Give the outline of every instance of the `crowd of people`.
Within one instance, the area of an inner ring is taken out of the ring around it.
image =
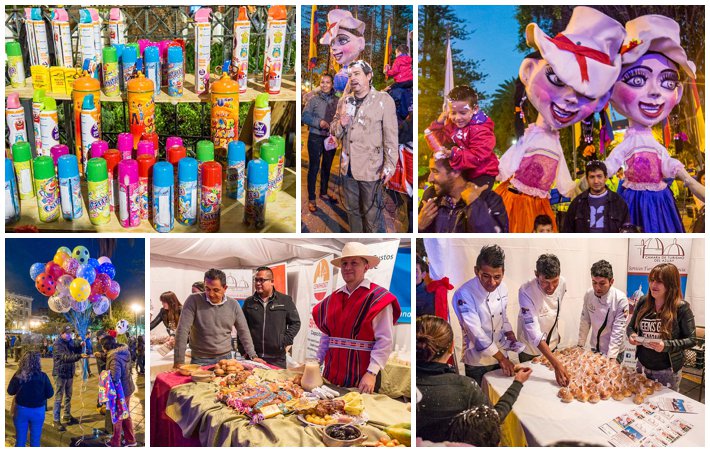
[[[500,439],[500,425],[515,402],[531,372],[528,367],[514,364],[514,359],[523,364],[542,355],[551,363],[557,385],[568,386],[569,372],[553,353],[564,342],[583,347],[622,363],[625,340],[636,347],[636,371],[674,390],[679,391],[684,350],[695,345],[695,321],[690,305],[682,299],[680,273],[672,263],[658,264],[649,273],[649,293],[634,304],[630,303],[624,292],[614,287],[614,272],[610,263],[604,260],[593,263],[590,270],[591,286],[585,294],[579,324],[578,337],[562,339],[560,332],[560,308],[564,302],[566,287],[559,259],[553,254],[543,254],[537,259],[533,277],[518,288],[519,310],[515,332],[508,319],[508,289],[505,283],[505,253],[497,244],[481,248],[474,267],[475,277],[459,286],[448,306],[446,295],[452,288],[447,278],[431,281],[428,265],[423,258],[417,257],[417,389],[421,397],[417,407],[417,435],[424,440],[434,442],[463,442],[477,446],[497,446]],[[485,374],[499,369],[505,375],[513,378],[513,383],[493,407],[480,389]],[[454,349],[453,331],[449,323],[449,308],[454,312],[461,327],[464,343],[461,360],[464,365],[464,376],[457,370],[458,363],[451,359]]]

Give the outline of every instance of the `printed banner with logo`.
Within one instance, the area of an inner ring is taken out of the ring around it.
[[[308,300],[310,300],[307,316],[308,322],[305,357],[312,358],[316,357],[322,333],[316,326],[310,314],[314,306],[321,302],[332,293],[334,286],[334,277],[333,266],[329,263],[335,256],[331,254],[319,260],[312,265],[305,267],[304,271],[307,283],[307,288]]]
[[[230,269],[224,270],[227,278],[227,287],[226,295],[237,300],[242,306],[245,299],[254,294],[253,278],[256,268],[252,269]],[[279,292],[283,293],[287,293],[286,273],[286,263],[280,263],[269,266],[274,275],[274,289]]]

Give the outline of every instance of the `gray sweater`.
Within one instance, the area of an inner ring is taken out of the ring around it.
[[[213,305],[207,299],[204,293],[197,293],[189,296],[183,306],[176,333],[174,356],[174,364],[181,364],[185,363],[185,353],[189,334],[192,356],[203,358],[214,358],[228,353],[232,350],[231,339],[232,326],[236,327],[238,339],[241,343],[249,357],[257,357],[245,317],[237,301],[227,296],[225,302],[219,305]]]

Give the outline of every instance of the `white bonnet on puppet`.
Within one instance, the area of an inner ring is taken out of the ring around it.
[[[330,45],[334,38],[338,35],[340,31],[345,31],[358,38],[362,41],[362,50],[364,50],[364,39],[363,35],[365,30],[365,23],[354,17],[350,11],[343,9],[333,9],[328,14],[328,20],[327,29],[321,38],[319,42],[324,45]]]

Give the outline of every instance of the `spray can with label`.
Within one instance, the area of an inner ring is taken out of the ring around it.
[[[127,85],[130,80],[133,79],[137,71],[137,55],[135,47],[127,45],[123,48],[121,56],[123,83],[127,90]]]
[[[78,25],[79,43],[79,53],[81,60],[82,66],[90,73],[91,77],[98,79],[98,65],[99,60],[96,54],[95,32],[91,12],[87,9],[80,9],[80,20]],[[88,66],[84,67],[87,63],[88,59]]]
[[[127,87],[129,110],[129,122],[130,132],[133,136],[134,148],[137,149],[138,142],[144,133],[151,133],[155,131],[155,118],[154,87],[152,81],[144,77],[141,72],[137,77],[128,81]]]
[[[26,19],[25,17],[27,38],[30,60],[30,66],[41,66],[46,68],[50,68],[50,60],[48,39],[46,31],[46,27],[42,15],[41,8],[25,8]]]
[[[233,32],[233,49],[232,60],[230,68],[230,76],[239,83],[239,94],[247,92],[247,81],[249,50],[250,32],[251,26],[245,6],[240,6],[237,20],[234,21]]]
[[[80,218],[83,214],[82,199],[79,173],[78,162],[76,156],[72,154],[68,154],[59,158],[57,165],[58,173],[62,217],[67,220],[72,220]]]
[[[40,156],[35,158],[33,162],[34,180],[34,185],[37,196],[37,203],[39,220],[43,222],[52,222],[57,220],[60,212],[59,203],[58,183],[52,159],[48,156]]]
[[[184,146],[184,144],[182,138],[175,136],[171,136],[166,138],[166,150],[169,149],[174,146]]]
[[[40,115],[40,123],[42,146],[42,155],[50,156],[50,148],[58,144],[59,144],[59,132],[58,115],[56,101],[52,98],[46,97],[42,99],[43,106]]]
[[[20,44],[16,41],[8,41],[5,45],[8,61],[7,59],[8,74],[13,88],[17,88],[24,87],[26,83],[25,80],[25,69],[22,57],[22,52]]]
[[[121,153],[122,159],[132,159],[132,153],[134,148],[133,135],[129,133],[125,132],[123,133],[119,133],[117,139],[117,150]]]
[[[167,69],[168,91],[168,95],[172,97],[181,97],[183,93],[184,78],[183,67],[183,53],[180,47],[172,46],[168,48]]]
[[[108,143],[104,140],[96,140],[90,147],[90,152],[91,158],[96,158],[103,157],[104,153],[108,150]]]
[[[112,97],[119,96],[121,93],[119,79],[119,66],[116,47],[103,47],[103,69],[104,93],[108,96]]]
[[[169,147],[166,151],[166,160],[173,165],[174,176],[177,178],[178,174],[178,166],[180,161],[187,156],[186,148],[183,146],[176,146]]]
[[[33,92],[32,107],[32,117],[33,129],[35,140],[35,155],[41,155],[42,146],[40,117],[43,106],[43,99],[46,97],[44,89],[37,89],[35,88]]]
[[[138,141],[138,144],[136,154],[136,158],[142,155],[146,155],[155,156],[156,152],[155,153],[153,142],[145,140]]]
[[[239,85],[224,72],[222,77],[211,85],[211,137],[215,148],[217,161],[226,165],[226,156],[228,143],[232,141],[238,140],[239,106]]]
[[[68,68],[73,66],[73,59],[71,41],[71,33],[68,12],[62,8],[54,8],[52,12],[51,21],[57,66]]]
[[[283,186],[284,176],[285,158],[285,154],[286,142],[283,136],[274,135],[269,138],[269,142],[276,146],[278,153],[278,163],[277,176],[276,178],[277,182],[275,186],[276,191],[281,191]]]
[[[195,46],[195,93],[200,94],[209,90],[210,66],[211,34],[211,26],[209,20],[212,9],[202,7],[194,14]]]
[[[102,157],[88,160],[87,167],[88,195],[88,208],[90,221],[94,225],[102,225],[110,222],[110,208],[107,167],[106,162]]]
[[[120,161],[117,166],[118,192],[118,213],[119,221],[122,227],[127,228],[137,227],[141,221],[140,211],[141,199],[138,162],[132,159]]]
[[[212,161],[208,161],[201,164],[201,175],[199,225],[200,230],[204,232],[218,232],[220,228],[221,200],[222,192],[222,167],[218,162]]]
[[[8,95],[6,106],[6,122],[9,132],[9,140],[10,146],[20,142],[28,142],[28,134],[26,128],[24,108],[22,106],[19,100],[19,93],[15,92]],[[7,156],[12,157],[13,156],[12,147],[8,149]]]
[[[20,203],[16,179],[12,160],[6,157],[5,162],[5,221],[6,225],[16,222],[20,219]]]
[[[76,134],[75,139],[75,153],[78,159],[81,163],[80,170],[84,175],[85,171],[82,147],[82,136],[81,115],[84,99],[87,95],[91,94],[95,100],[100,98],[100,81],[91,77],[86,72],[74,81],[72,94],[75,130]],[[97,130],[101,131],[101,102],[95,102],[96,113],[97,125]]]
[[[94,98],[93,94],[85,96],[82,103],[81,120],[82,161],[82,165],[86,171],[86,165],[89,159],[92,157],[90,151],[92,146],[100,137],[100,121],[98,115],[96,106],[94,104]]]
[[[146,77],[154,82],[154,93],[156,97],[160,94],[161,80],[161,70],[160,65],[159,50],[157,46],[149,46],[145,48],[144,56]]]
[[[169,232],[174,228],[174,185],[173,168],[171,164],[164,161],[156,163],[153,167],[153,221],[155,230],[162,233]]]
[[[199,140],[196,145],[196,158],[198,162],[198,185],[202,186],[201,185],[202,181],[201,176],[202,165],[206,162],[215,160],[214,143],[210,141],[206,140]]]
[[[264,160],[258,159],[254,159],[249,162],[247,166],[247,181],[246,196],[244,214],[244,223],[247,227],[259,229],[263,228],[265,221],[266,200],[268,185],[268,165]]]
[[[197,219],[197,210],[199,202],[198,197],[198,162],[194,158],[186,157],[178,161],[178,191],[177,212],[176,219],[180,224],[190,226],[195,224]]]
[[[149,133],[143,133],[141,137],[141,141],[146,141],[151,143],[153,152],[155,157],[158,158],[159,148],[159,137],[157,133],[153,132]]]
[[[12,151],[15,173],[17,176],[19,196],[21,200],[32,199],[36,196],[35,195],[33,184],[32,167],[32,156],[30,144],[25,141],[12,144]]]
[[[118,164],[121,160],[121,153],[116,149],[108,149],[103,155],[104,160],[106,160],[109,186],[109,195],[110,211],[114,212],[118,203],[117,199],[118,195],[118,177],[117,170]]]
[[[139,180],[139,198],[140,216],[141,220],[149,219],[151,210],[149,201],[150,197],[150,191],[152,187],[152,182],[149,180],[152,174],[152,168],[156,161],[154,155],[143,154],[137,156]]]
[[[64,155],[68,155],[70,153],[67,145],[63,144],[59,144],[54,146],[50,149],[50,155],[53,160],[55,167],[59,166],[58,165],[58,159]]]
[[[244,190],[246,171],[246,148],[245,143],[238,141],[233,141],[229,143],[228,149],[227,160],[228,164],[226,174],[226,195],[231,198],[236,199],[240,202],[244,203]]]
[[[267,201],[272,202],[276,199],[276,195],[277,191],[276,187],[278,183],[278,161],[279,159],[278,150],[275,145],[269,142],[263,142],[261,149],[261,159],[265,161],[268,166],[268,178],[267,197]]]
[[[264,86],[269,94],[279,94],[281,87],[281,78],[283,67],[283,56],[285,45],[287,26],[287,11],[285,6],[279,5],[270,6],[268,13],[266,39],[264,59]]]
[[[101,76],[100,75],[102,68],[103,41],[101,32],[102,26],[102,20],[99,14],[97,9],[93,8],[89,8],[89,12],[91,16],[94,38],[94,49],[96,57],[97,69],[97,75]]]
[[[122,12],[119,8],[111,8],[109,15],[109,39],[110,45],[119,44],[125,44],[126,40],[125,36],[126,26],[125,18]]]
[[[270,136],[271,122],[271,110],[269,105],[268,94],[264,93],[259,93],[256,98],[253,113],[253,147],[257,156],[258,154],[262,143],[269,140]]]

